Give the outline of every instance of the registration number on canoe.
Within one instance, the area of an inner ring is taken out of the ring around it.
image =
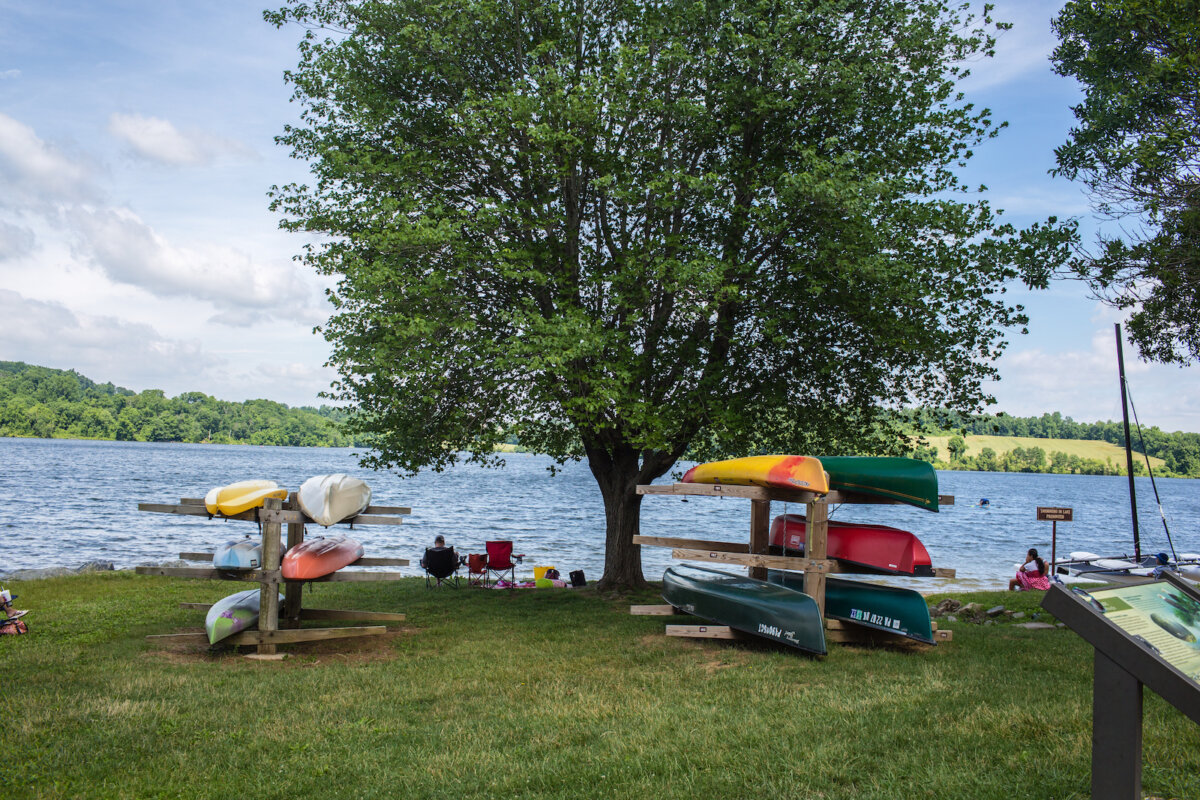
[[[886,628],[900,630],[901,621],[887,616],[858,609],[851,609],[850,614],[850,619],[872,625],[881,626]]]

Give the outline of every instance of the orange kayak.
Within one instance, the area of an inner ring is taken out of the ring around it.
[[[282,578],[289,580],[312,580],[335,572],[361,558],[364,552],[363,546],[356,541],[343,536],[335,537],[316,537],[305,541],[287,551],[281,562]]]
[[[828,481],[820,460],[812,457],[783,455],[746,457],[700,464],[691,468],[683,477],[683,482],[739,485],[751,485],[825,493],[829,491]]]

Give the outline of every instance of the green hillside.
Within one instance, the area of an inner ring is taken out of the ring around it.
[[[1069,458],[1074,457],[1084,463],[1091,462],[1112,467],[1106,474],[1124,474],[1126,461],[1125,449],[1106,441],[1073,439],[1039,438],[1020,436],[968,435],[963,438],[966,447],[965,456],[967,460],[978,460],[985,449],[992,449],[998,461],[1019,448],[1028,451],[1038,448],[1045,454],[1046,465],[1051,466],[1053,453],[1061,453]],[[951,455],[948,445],[950,436],[926,436],[929,445],[937,449],[937,460],[950,465]],[[1150,457],[1151,468],[1157,473],[1165,473],[1167,468],[1163,459]],[[1139,453],[1134,453],[1136,474],[1145,474],[1145,458]],[[1089,471],[1084,469],[1073,470],[1065,469],[1061,471]]]
[[[0,361],[0,437],[66,438],[141,441],[198,442],[301,446],[350,446],[357,443],[341,431],[340,421],[347,415],[344,410],[326,406],[293,408],[266,399],[237,402],[221,401],[199,392],[188,392],[169,399],[161,390],[146,390],[139,393],[109,383],[99,384],[72,370],[58,370],[18,362]]]

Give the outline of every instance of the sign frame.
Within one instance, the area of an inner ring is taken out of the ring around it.
[[[1108,620],[1096,601],[1087,597],[1085,592],[1068,590],[1062,584],[1053,584],[1043,599],[1042,606],[1094,647],[1092,779],[1092,799],[1141,797],[1143,685],[1148,687],[1200,726],[1200,685],[1157,653],[1149,644]],[[1158,580],[1168,582],[1199,602],[1200,591],[1188,581],[1165,572]],[[1144,581],[1135,585],[1142,585],[1156,581]]]

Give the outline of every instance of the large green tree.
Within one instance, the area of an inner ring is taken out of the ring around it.
[[[279,139],[312,168],[313,184],[275,188],[273,202],[288,229],[324,235],[304,256],[321,273],[336,277],[335,312],[323,329],[340,375],[333,394],[354,404],[353,429],[376,437],[368,465],[410,471],[468,460],[493,462],[492,445],[515,430],[524,444],[562,459],[585,457],[603,496],[607,523],[604,586],[641,584],[638,485],[664,475],[692,445],[706,453],[895,451],[902,436],[885,409],[911,403],[977,409],[1007,328],[1024,320],[1000,295],[1020,275],[1044,275],[1057,255],[1057,230],[1001,227],[987,204],[960,184],[953,171],[997,128],[986,109],[976,109],[955,92],[962,64],[989,51],[991,20],[969,18],[944,3],[874,0],[400,0],[385,3],[317,0],[266,14],[278,26],[294,21],[305,29],[298,67],[287,74],[303,114]]]
[[[1115,222],[1099,238],[1098,247],[1082,249],[1071,265],[1108,304],[1133,311],[1126,329],[1146,359],[1183,363],[1200,359],[1200,0],[1078,0],[1067,3],[1053,25],[1062,41],[1052,56],[1057,73],[1079,79],[1085,91],[1084,101],[1073,109],[1078,122],[1067,143],[1057,149],[1057,173],[1084,182],[1100,215]]]

